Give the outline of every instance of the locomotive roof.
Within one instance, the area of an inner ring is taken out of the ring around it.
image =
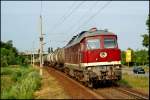
[[[93,32],[89,31],[83,31],[80,33],[72,37],[72,38],[65,47],[65,48],[68,47],[72,46],[80,42],[83,38],[91,36],[100,35],[116,35],[114,33],[110,32],[109,32],[106,30],[98,30]]]

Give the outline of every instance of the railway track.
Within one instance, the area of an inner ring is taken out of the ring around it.
[[[116,88],[116,89],[125,93],[132,96],[133,98],[138,99],[147,99],[148,100],[149,98],[149,96],[138,92],[130,89],[130,90],[127,88]]]
[[[101,87],[103,88],[91,89],[89,88],[84,86],[84,85],[79,82],[78,82],[74,79],[70,77],[64,73],[53,68],[49,67],[45,67],[48,72],[53,76],[58,79],[60,83],[64,86],[64,88],[72,98],[70,99],[88,99],[86,98],[91,99],[149,99],[149,96],[145,95],[141,93],[139,93],[136,91],[134,91],[130,89],[119,86]]]
[[[139,93],[135,92],[132,91],[121,87],[105,87],[107,88],[94,89],[94,91],[98,94],[99,94],[108,99],[140,99],[145,100],[143,99],[148,100],[149,98],[149,96],[145,96]]]
[[[63,86],[65,90],[71,97],[71,99],[88,99],[86,98],[91,99],[103,99],[105,98],[101,96],[94,92],[88,88],[84,86],[78,82],[69,77],[65,74],[55,69],[50,67],[46,67],[46,68],[50,74],[56,78],[57,78],[57,79],[62,86],[63,84]]]

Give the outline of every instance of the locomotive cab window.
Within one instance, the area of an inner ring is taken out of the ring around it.
[[[114,38],[104,38],[104,48],[115,48],[117,44],[116,41],[116,39]]]
[[[95,49],[99,49],[100,47],[100,40],[98,39],[89,39],[91,40],[87,40],[87,48],[88,50]]]

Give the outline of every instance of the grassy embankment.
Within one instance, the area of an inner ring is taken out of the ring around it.
[[[30,99],[34,98],[33,95],[34,91],[36,91],[40,86],[41,82],[41,78],[37,70],[30,66],[22,66],[17,65],[17,66],[13,67],[15,66],[1,67],[1,99]]]
[[[149,78],[148,77],[138,76],[137,74],[137,76],[126,74],[128,73],[124,73],[122,77],[122,80],[119,81],[119,83],[125,86],[132,87],[130,88],[136,89],[140,91],[145,93],[149,93]]]

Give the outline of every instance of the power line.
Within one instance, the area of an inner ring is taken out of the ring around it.
[[[94,9],[94,5],[95,6],[99,3],[96,3],[99,1],[96,1],[93,5],[93,6],[90,7],[88,11],[89,12],[90,12]],[[77,23],[86,16],[87,13],[84,14],[84,15],[80,17],[78,21],[76,21]],[[76,23],[69,28],[70,29],[72,29],[75,25]]]
[[[90,21],[95,17],[97,13],[98,13],[99,15],[101,11],[109,5],[111,1],[108,1],[102,8],[97,11],[98,12],[94,14],[90,17],[89,16],[88,20],[86,20],[83,24],[79,26],[79,28],[76,28],[78,29],[73,32],[74,33],[79,30],[81,26],[85,25],[86,24]]]
[[[85,1],[83,1],[79,3],[69,14],[65,16],[61,23],[58,24],[58,26],[56,26],[57,28],[63,24],[67,18],[68,18],[74,13],[72,12],[76,12],[74,11],[79,8]]]
[[[40,15],[42,15],[42,8],[43,10],[42,5],[42,0],[41,1],[40,5],[41,3]]]
[[[65,13],[59,20],[60,20],[59,22],[59,24],[58,22],[54,25],[52,29],[53,29],[59,25],[60,24],[60,21],[62,21],[64,19],[65,19],[67,13]],[[70,7],[69,5],[68,11],[67,9],[67,12],[71,9],[73,9],[75,2],[75,0]]]
[[[75,13],[75,10],[79,8],[85,1],[82,1],[81,3],[72,10],[72,12],[69,12],[71,13],[67,16],[65,18],[62,22],[61,24],[63,24],[66,19],[70,17],[73,13],[74,11]]]

